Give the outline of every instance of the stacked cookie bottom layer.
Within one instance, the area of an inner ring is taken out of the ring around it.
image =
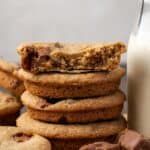
[[[76,73],[51,73],[35,75],[26,71],[22,69],[18,70],[17,75],[25,81],[26,91],[22,94],[21,99],[23,103],[27,108],[27,112],[19,117],[17,121],[17,125],[27,132],[32,134],[35,133],[48,138],[52,143],[52,148],[55,150],[77,150],[81,145],[102,140],[109,141],[113,142],[115,138],[118,133],[126,128],[126,123],[123,117],[121,117],[121,113],[123,105],[125,99],[125,95],[118,89],[121,79],[125,72],[121,67],[120,67],[110,72],[98,72]]]

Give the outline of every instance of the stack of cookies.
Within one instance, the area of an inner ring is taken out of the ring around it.
[[[18,51],[21,57],[21,62],[22,68],[16,71],[16,75],[24,81],[26,91],[22,94],[21,99],[23,103],[26,107],[27,111],[18,118],[17,125],[29,134],[33,134],[35,133],[48,138],[51,141],[53,150],[77,150],[81,145],[102,140],[109,141],[113,141],[115,137],[118,133],[126,128],[126,120],[121,116],[125,95],[119,89],[121,79],[125,73],[124,69],[119,66],[121,54],[127,49],[124,44],[119,42],[107,44],[65,44],[55,42],[57,43],[34,43],[24,44],[19,47]]]

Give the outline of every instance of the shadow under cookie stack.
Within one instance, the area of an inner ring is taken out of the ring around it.
[[[121,116],[125,95],[119,89],[121,79],[125,73],[125,70],[119,66],[120,62],[121,53],[127,50],[123,43],[115,42],[117,43],[103,44],[73,44],[51,43],[32,43],[22,45],[17,49],[21,57],[21,62],[22,68],[16,71],[16,75],[23,80],[26,90],[21,96],[21,100],[27,111],[20,116],[17,121],[17,125],[29,134],[38,134],[49,139],[51,141],[53,150],[77,150],[84,144],[99,141],[113,141],[117,134],[126,128],[126,120]]]

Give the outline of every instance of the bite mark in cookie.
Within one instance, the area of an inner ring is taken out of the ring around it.
[[[126,51],[126,47],[123,43],[119,42],[107,44],[73,44],[57,43],[53,42],[55,43],[32,43],[24,44],[18,47],[18,53],[20,54],[21,58],[22,67],[27,71],[31,72],[35,74],[39,73],[55,71],[61,71],[63,72],[73,70],[79,70],[106,71],[110,71],[118,67],[120,61],[120,57],[122,52]]]

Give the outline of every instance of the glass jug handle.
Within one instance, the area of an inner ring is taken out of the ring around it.
[[[144,0],[138,0],[138,13],[135,23],[134,27],[132,31],[132,34],[136,34],[136,32],[137,32],[141,22],[143,13],[144,5]]]

